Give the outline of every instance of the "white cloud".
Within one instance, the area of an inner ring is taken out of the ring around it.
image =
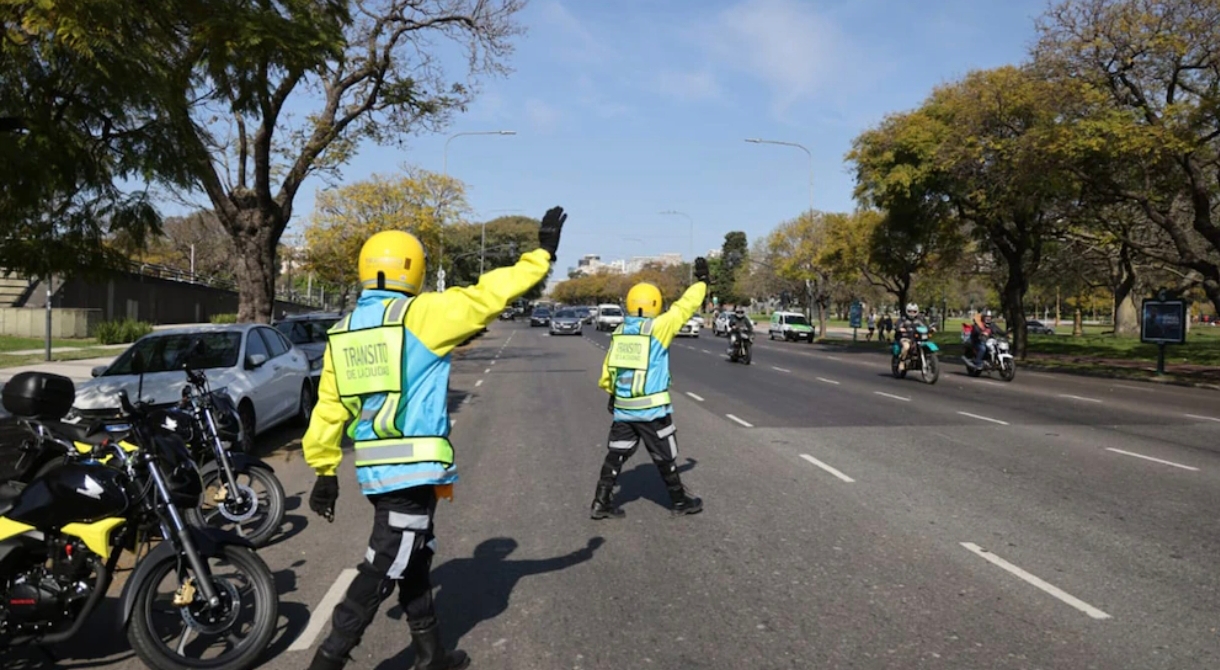
[[[657,91],[668,96],[687,101],[705,100],[719,98],[721,94],[721,90],[714,74],[708,70],[692,71],[662,70],[655,75],[654,85]]]
[[[613,50],[596,38],[590,30],[586,28],[582,21],[557,0],[553,0],[541,5],[541,19],[552,27],[554,31],[539,31],[539,34],[546,34],[549,41],[553,35],[558,37],[554,40],[569,57],[584,61],[601,62],[614,56]]]
[[[833,20],[819,13],[811,3],[794,0],[744,0],[721,12],[697,31],[698,37],[710,54],[724,64],[763,81],[771,88],[774,112],[781,115],[796,101],[848,87],[854,88],[870,76],[866,53],[854,44]]]
[[[555,129],[562,119],[562,112],[558,109],[541,100],[534,98],[528,98],[524,104],[526,118],[535,131],[546,132]]]

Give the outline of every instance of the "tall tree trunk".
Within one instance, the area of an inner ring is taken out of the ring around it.
[[[239,295],[238,322],[269,323],[272,319],[275,299],[276,253],[277,240],[273,238],[273,232],[277,227],[268,214],[255,208],[244,208],[237,211],[236,219],[230,226],[230,231],[233,236],[238,256],[236,266]]]
[[[1018,255],[1017,259],[1007,259],[1007,277],[1001,294],[1008,332],[1011,339],[1014,351],[1019,359],[1025,360],[1027,352],[1026,321],[1024,310],[1024,298],[1027,287],[1027,280]]]
[[[1120,251],[1113,301],[1114,333],[1115,337],[1135,335],[1139,333],[1139,325],[1137,312],[1133,294],[1137,278],[1131,258],[1131,252],[1128,245],[1122,244]]]

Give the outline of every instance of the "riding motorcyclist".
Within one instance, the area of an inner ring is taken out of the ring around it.
[[[987,354],[987,348],[986,344],[989,339],[996,336],[1006,336],[1006,332],[1000,329],[995,322],[992,310],[988,308],[976,314],[973,320],[971,331],[971,344],[975,353],[973,364],[974,369],[981,369]]]
[[[907,358],[916,333],[916,329],[920,326],[927,326],[916,303],[908,303],[905,308],[904,314],[899,320],[896,326],[896,337],[900,338],[901,347],[898,367],[900,371],[905,370]]]
[[[729,336],[730,342],[729,353],[732,354],[736,346],[740,334],[743,334],[752,336],[754,328],[752,320],[748,318],[742,306],[737,306],[734,312],[729,318]]]

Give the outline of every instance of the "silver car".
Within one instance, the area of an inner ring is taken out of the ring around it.
[[[550,320],[549,331],[551,335],[583,335],[583,320],[580,314],[576,310],[570,309],[563,309],[555,313]]]

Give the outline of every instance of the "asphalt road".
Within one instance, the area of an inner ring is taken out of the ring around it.
[[[584,337],[548,337],[544,329],[501,323],[456,358],[451,385],[455,441],[462,478],[453,503],[442,502],[437,518],[440,545],[433,572],[443,635],[473,655],[474,667],[515,669],[674,668],[950,668],[1179,669],[1220,667],[1220,570],[1220,395],[1209,391],[1020,372],[1014,382],[968,378],[960,367],[948,365],[937,385],[891,378],[886,356],[817,345],[758,341],[754,366],[730,364],[722,338],[679,339],[672,348],[676,421],[685,481],[706,502],[703,515],[671,519],[663,486],[645,453],[637,454],[620,479],[625,520],[593,522],[586,517],[610,422],[596,379],[609,337],[586,327]],[[263,668],[304,668],[324,629],[318,605],[364,554],[371,509],[358,493],[349,459],[341,472],[341,497],[334,525],[316,519],[303,503],[314,478],[301,460],[297,435],[282,431],[265,444],[292,501],[282,540],[260,552],[276,573],[282,598],[280,629]],[[104,612],[80,640],[57,648],[61,667],[140,668]],[[355,668],[408,668],[407,627],[391,598],[357,650]]]

